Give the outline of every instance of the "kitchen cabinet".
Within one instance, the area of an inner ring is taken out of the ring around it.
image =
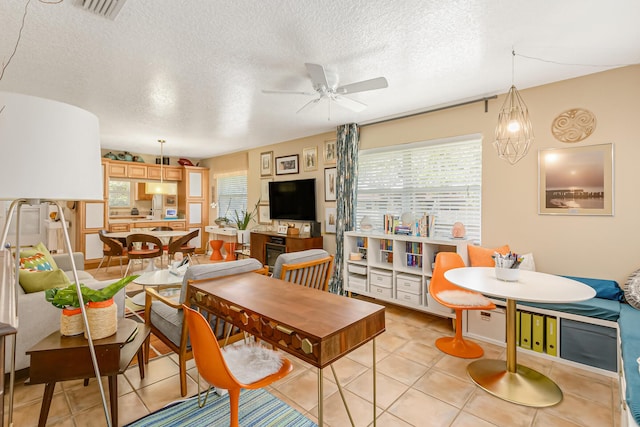
[[[146,193],[146,183],[142,182],[140,182],[135,185],[135,193],[134,200],[152,200],[153,196],[154,195]]]
[[[182,181],[182,167],[162,166],[162,179],[166,181]],[[161,180],[161,167],[158,165],[147,165],[147,178],[152,179]]]

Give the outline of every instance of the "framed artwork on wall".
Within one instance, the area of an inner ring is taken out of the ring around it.
[[[325,201],[336,201],[336,180],[337,168],[333,167],[334,168],[325,168],[324,185],[325,197]]]
[[[271,224],[269,205],[260,205],[258,208],[258,223],[261,224]]]
[[[317,146],[312,147],[308,147],[303,149],[303,155],[302,153],[303,161],[303,172],[313,171],[317,170],[318,166],[317,151]]]
[[[324,142],[324,163],[327,164],[332,164],[336,163],[337,156],[336,145],[336,140],[329,140]]]
[[[164,206],[167,207],[175,207],[176,205],[176,195],[164,195]]]
[[[337,212],[336,207],[325,207],[325,233],[336,233]]]
[[[275,165],[276,171],[276,175],[293,174],[299,173],[299,157],[296,153],[296,155],[285,156],[276,158]]]
[[[273,176],[273,151],[268,152],[264,152],[260,154],[260,176]]]
[[[540,214],[578,215],[613,215],[613,144],[596,145],[555,149],[539,149],[539,198],[538,205]]]
[[[263,178],[260,183],[261,183],[260,203],[262,204],[264,203],[268,204],[269,200],[269,183],[274,179],[272,178]]]

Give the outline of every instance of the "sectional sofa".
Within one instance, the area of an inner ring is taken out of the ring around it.
[[[30,358],[25,352],[43,338],[60,329],[60,321],[61,311],[45,300],[44,291],[25,293],[22,287],[18,286],[18,332],[16,336],[16,370],[20,370],[28,367],[30,363]],[[89,287],[99,289],[114,282],[114,280],[104,281],[98,281],[89,273],[84,270],[84,254],[80,252],[74,252],[73,257],[78,273],[79,281]],[[73,283],[71,260],[68,254],[53,254],[52,256],[59,269],[64,271]],[[119,317],[124,317],[124,290],[121,290],[114,296],[114,300],[118,307],[118,313]],[[10,364],[10,358],[8,352],[5,358],[5,372],[9,372]]]

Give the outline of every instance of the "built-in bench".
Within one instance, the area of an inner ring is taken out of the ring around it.
[[[574,277],[568,277],[584,283],[596,289],[596,297],[586,301],[561,304],[550,304],[527,302],[519,302],[518,304],[559,312],[569,313],[581,316],[594,318],[617,323],[617,335],[616,344],[620,351],[620,366],[618,370],[620,377],[620,391],[622,408],[622,426],[640,426],[640,374],[637,359],[640,355],[640,311],[624,301],[624,293],[616,281],[608,280]],[[607,341],[612,336],[608,334],[601,339]],[[606,341],[603,346],[607,346]]]

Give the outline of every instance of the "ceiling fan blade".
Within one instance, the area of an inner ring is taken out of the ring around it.
[[[348,94],[366,91],[384,88],[388,87],[388,83],[385,77],[380,77],[349,84],[336,88],[336,93],[341,94]]]
[[[280,90],[262,90],[262,93],[269,94],[285,94],[287,95],[291,94],[298,95],[317,95],[317,93],[315,92],[294,91]]]
[[[325,87],[323,88],[328,88],[328,84],[326,74],[323,66],[318,64],[304,63],[311,78],[314,88]]]
[[[332,97],[334,101],[343,107],[355,112],[360,112],[364,110],[367,106],[367,105],[359,101],[343,96],[336,95]]]
[[[319,97],[308,102],[299,109],[296,113],[297,114],[303,111],[303,110],[311,108],[313,106],[314,106],[320,101],[321,97]]]

